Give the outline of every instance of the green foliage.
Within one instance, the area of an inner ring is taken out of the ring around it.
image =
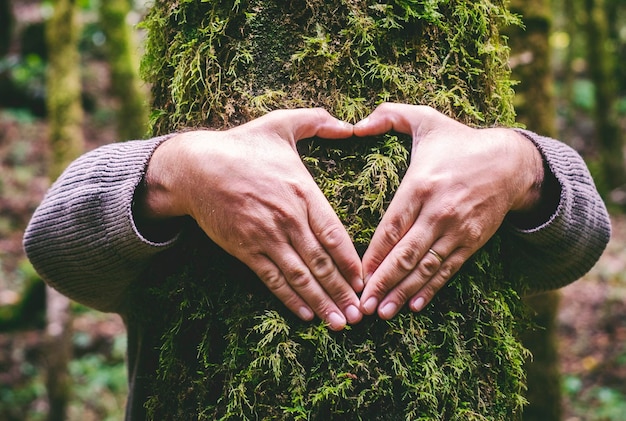
[[[584,419],[591,421],[617,421],[623,419],[626,409],[626,394],[622,391],[614,388],[603,386],[596,386],[588,389],[584,389],[581,379],[575,376],[569,376],[564,379],[564,391],[571,403],[577,414],[584,416]]]
[[[0,306],[0,332],[4,332],[45,326],[45,284],[28,261],[24,260],[20,264],[17,271],[23,283],[23,289],[17,302]]]
[[[70,405],[70,419],[80,419],[85,416],[86,407],[103,421],[110,421],[122,419],[124,415],[124,402],[128,390],[127,381],[127,369],[125,364],[126,336],[120,336],[115,338],[111,354],[107,356],[100,354],[89,354],[70,361],[69,370],[73,380],[73,396]],[[75,342],[80,340],[80,336],[75,336]]]
[[[520,280],[508,274],[498,236],[472,258],[421,314],[405,311],[389,322],[371,317],[343,332],[331,332],[322,324],[302,322],[286,310],[248,269],[209,241],[200,231],[189,230],[180,245],[159,258],[144,283],[137,285],[134,316],[161,352],[147,407],[151,419],[226,419],[516,420],[523,404],[525,351],[515,336],[524,313],[516,289]],[[512,93],[506,65],[507,49],[498,35],[498,26],[515,22],[502,2],[446,1],[267,1],[212,1],[182,0],[174,4],[157,0],[143,26],[148,29],[147,52],[141,70],[153,87],[153,131],[157,134],[192,126],[229,127],[278,108],[319,106],[348,121],[357,121],[384,100],[431,105],[470,125],[513,124]],[[364,251],[408,164],[410,139],[392,134],[371,139],[332,142],[316,139],[297,145],[307,166],[347,228],[360,252]]]

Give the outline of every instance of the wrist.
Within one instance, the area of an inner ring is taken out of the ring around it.
[[[146,221],[156,221],[183,216],[187,214],[179,189],[180,184],[177,179],[185,165],[181,162],[182,156],[182,147],[187,134],[179,134],[167,140],[157,147],[149,161],[143,178],[135,193],[134,210],[136,217]]]
[[[543,157],[533,142],[521,134],[514,131],[509,130],[509,133],[514,136],[519,148],[520,166],[519,176],[520,182],[520,189],[518,194],[511,207],[511,211],[520,212],[533,212],[541,204],[543,193],[543,187],[545,176],[545,169]]]
[[[560,198],[560,185],[550,170],[545,159],[538,148],[529,138],[518,132],[512,131],[519,139],[525,151],[526,170],[521,172],[525,175],[526,183],[518,200],[511,208],[509,219],[512,223],[521,228],[530,228],[539,226],[548,221],[557,209]]]

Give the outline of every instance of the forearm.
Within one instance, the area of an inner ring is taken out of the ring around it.
[[[142,179],[148,162],[154,150],[164,139],[160,138],[147,141],[137,141],[107,145],[84,155],[75,161],[54,184],[34,214],[25,233],[24,244],[28,256],[35,268],[48,283],[74,300],[104,311],[121,311],[125,293],[130,283],[139,276],[150,258],[171,244],[172,240],[159,243],[148,240],[141,235],[135,223],[132,210],[135,191]]]
[[[509,219],[508,229],[511,234],[510,251],[515,269],[524,274],[527,280],[527,288],[532,291],[538,291],[557,288],[574,281],[586,273],[596,262],[604,250],[610,237],[610,220],[605,206],[596,189],[592,178],[582,158],[571,148],[560,142],[524,131],[520,131],[536,144],[546,163],[546,177],[553,177],[552,182],[556,182],[558,186],[549,187],[545,193],[555,195],[559,199],[552,201],[549,197],[544,199],[543,218],[534,225],[519,225],[515,219]]]

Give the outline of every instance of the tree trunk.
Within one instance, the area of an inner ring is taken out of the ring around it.
[[[71,327],[72,319],[70,309],[70,300],[52,288],[46,287],[46,310],[47,318],[45,359],[46,363],[46,386],[49,404],[47,421],[65,421],[67,417],[67,411],[72,389],[72,380],[68,369],[68,365],[72,357],[72,337],[73,331]]]
[[[79,25],[77,15],[77,6],[73,0],[56,0],[54,4],[54,12],[46,27],[46,38],[49,50],[49,62],[47,78],[47,102],[52,160],[49,173],[51,180],[55,180],[67,165],[81,154],[83,149],[80,65],[78,49]],[[49,401],[48,421],[65,421],[71,389],[71,380],[68,370],[68,364],[71,359],[72,330],[71,325],[70,300],[47,286],[47,313],[46,360],[47,376],[46,383]]]
[[[474,256],[421,314],[406,310],[387,323],[373,316],[342,332],[330,332],[322,323],[304,323],[288,312],[242,264],[225,253],[198,231],[191,231],[181,247],[160,258],[150,276],[134,290],[136,307],[133,315],[153,337],[159,337],[160,362],[147,405],[150,419],[357,419],[380,420],[423,419],[511,420],[518,418],[522,404],[524,350],[516,336],[523,308],[516,290],[519,281],[507,271],[506,245],[498,235]],[[380,3],[375,1],[200,1],[172,2],[157,0],[146,22],[148,38],[143,70],[153,87],[155,135],[192,126],[231,127],[277,108],[321,106],[340,118],[353,122],[369,114],[381,100],[427,104],[471,125],[513,124],[512,93],[506,62],[506,49],[499,36],[499,25],[513,21],[503,2],[445,1]],[[352,236],[358,250],[363,252],[407,164],[410,140],[393,134],[372,139],[326,142],[315,139],[299,145],[305,162]]]
[[[118,119],[118,135],[120,139],[141,139],[147,134],[148,124],[148,104],[146,92],[142,88],[138,72],[137,48],[126,20],[130,10],[130,0],[107,0],[100,3],[100,20],[106,37],[108,60],[111,67],[111,83],[114,95],[119,102]]]
[[[604,0],[584,0],[587,17],[587,43],[588,63],[591,77],[595,87],[595,113],[596,133],[603,174],[603,180],[609,189],[623,188],[626,183],[626,172],[623,149],[623,135],[618,122],[616,105],[617,99],[615,78],[616,74],[612,54],[609,48],[608,25],[604,4]]]
[[[14,20],[12,8],[9,0],[0,0],[0,58],[4,57],[8,52],[10,48],[11,43]]]
[[[50,127],[50,141],[52,152],[52,161],[50,171],[50,180],[55,180],[67,166],[71,162],[81,154],[83,149],[81,93],[80,58],[78,50],[79,26],[76,1],[71,0],[55,0],[54,5],[54,13],[47,25],[46,35],[49,52],[49,64],[46,82],[47,92],[47,105]]]
[[[510,34],[512,54],[513,78],[520,81],[516,88],[515,106],[518,113],[518,120],[524,123],[528,129],[552,137],[556,136],[556,115],[554,103],[552,70],[550,61],[551,53],[549,43],[552,22],[551,17],[550,0],[514,0],[511,4],[512,11],[522,15],[525,29],[515,31]],[[534,312],[533,322],[536,327],[524,333],[522,341],[534,357],[526,363],[528,390],[526,395],[529,403],[523,413],[523,420],[528,421],[561,421],[561,390],[556,333],[556,317],[558,310],[559,296],[558,292],[549,292],[527,298],[526,302]]]

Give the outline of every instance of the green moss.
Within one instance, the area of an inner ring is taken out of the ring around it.
[[[371,317],[343,332],[332,332],[320,323],[305,323],[292,316],[247,268],[218,248],[197,230],[191,230],[182,245],[163,255],[145,282],[137,287],[137,315],[160,341],[160,363],[147,406],[152,419],[220,419],[509,420],[517,418],[523,402],[525,352],[516,335],[523,312],[516,288],[520,280],[508,274],[498,235],[471,259],[420,315],[405,311],[389,322]],[[153,128],[155,135],[191,126],[230,127],[277,108],[320,106],[351,122],[366,116],[381,100],[428,104],[471,125],[513,124],[512,93],[506,65],[507,48],[500,40],[498,27],[515,21],[502,2],[396,0],[384,3],[373,1],[243,1],[157,0],[145,23],[149,37],[143,71],[154,92]],[[359,251],[364,251],[407,166],[410,139],[392,134],[376,138],[328,142],[317,139],[298,144],[305,162],[350,233]]]

